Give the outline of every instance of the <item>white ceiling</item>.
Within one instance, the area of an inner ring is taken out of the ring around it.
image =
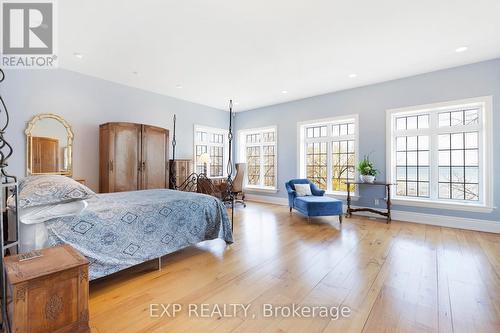
[[[500,57],[500,0],[273,0],[114,0],[58,0],[59,22],[59,50],[61,67],[97,77],[225,110],[228,99],[233,97],[238,103],[236,109],[240,111],[455,66]],[[455,48],[467,45],[467,52],[457,53]],[[73,53],[82,53],[83,59],[76,58]],[[351,73],[357,73],[357,78],[348,78]]]

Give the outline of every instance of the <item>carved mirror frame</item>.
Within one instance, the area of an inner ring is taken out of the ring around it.
[[[26,137],[26,172],[27,176],[34,175],[54,174],[63,175],[71,177],[73,173],[73,142],[74,136],[73,131],[71,126],[65,119],[60,116],[55,114],[46,113],[34,116],[28,124],[25,131]],[[30,150],[30,147],[33,129],[38,121],[42,120],[44,119],[53,119],[58,121],[65,127],[67,135],[67,139],[68,169],[65,171],[45,173],[34,173],[31,171],[32,165],[32,150]]]

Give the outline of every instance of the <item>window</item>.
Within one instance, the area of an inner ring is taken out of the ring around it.
[[[248,188],[252,188],[274,190],[277,188],[277,147],[276,143],[277,135],[276,127],[267,127],[269,128],[241,130],[239,136],[239,155],[241,160],[247,164],[247,174],[244,185]]]
[[[209,154],[210,159],[210,163],[207,164],[207,175],[210,177],[223,177],[226,173],[226,163],[228,151],[227,130],[206,127],[195,125],[195,138],[194,136],[195,153],[194,159],[195,163],[195,171],[198,173],[204,173],[204,164],[200,161],[200,156],[205,153]]]
[[[300,139],[300,177],[308,178],[320,188],[333,193],[343,193],[347,192],[347,186],[346,181],[355,181],[355,168],[357,161],[357,116],[348,116],[339,118],[303,123],[299,123]],[[350,191],[355,191],[355,186],[351,185]]]
[[[425,203],[431,206],[453,205],[482,206],[489,207],[491,203],[491,191],[489,178],[491,158],[491,135],[490,130],[491,98],[480,98],[412,108],[388,111],[388,126],[390,134],[388,152],[388,180],[397,185],[392,199]]]

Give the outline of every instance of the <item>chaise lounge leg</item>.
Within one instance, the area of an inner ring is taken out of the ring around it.
[[[289,207],[290,214],[292,211],[292,207]]]
[[[162,267],[161,258],[160,256],[158,259],[158,271],[161,271]]]
[[[341,225],[343,221],[343,216],[341,213],[339,216],[339,221]]]

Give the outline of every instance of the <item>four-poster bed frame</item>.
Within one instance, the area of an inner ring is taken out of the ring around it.
[[[13,149],[10,143],[6,141],[5,134],[6,130],[10,122],[9,112],[2,96],[0,94],[0,210],[3,214],[0,214],[0,236],[1,240],[0,245],[0,301],[0,315],[1,319],[0,326],[0,331],[10,332],[11,331],[7,315],[7,293],[6,274],[4,266],[4,258],[7,250],[19,253],[19,215],[17,209],[12,210],[6,207],[7,197],[13,194],[16,207],[18,207],[18,186],[17,177],[7,172],[8,160],[13,155]],[[4,240],[4,227],[3,229],[5,215],[3,213],[10,210],[15,226],[15,239]],[[0,83],[4,82],[5,76],[4,71],[0,67]]]
[[[176,190],[188,192],[195,192],[214,196],[218,198],[223,202],[231,205],[231,226],[234,230],[234,206],[235,196],[233,190],[233,183],[232,176],[233,172],[232,153],[232,147],[233,135],[232,130],[233,122],[233,103],[231,99],[229,102],[229,119],[228,142],[229,148],[227,168],[227,179],[221,185],[215,185],[206,173],[199,173],[193,172],[178,186],[176,182],[175,164],[176,140],[176,115],[174,115],[173,120],[172,157],[173,162],[170,166],[170,172],[171,184],[173,184],[173,189]]]

